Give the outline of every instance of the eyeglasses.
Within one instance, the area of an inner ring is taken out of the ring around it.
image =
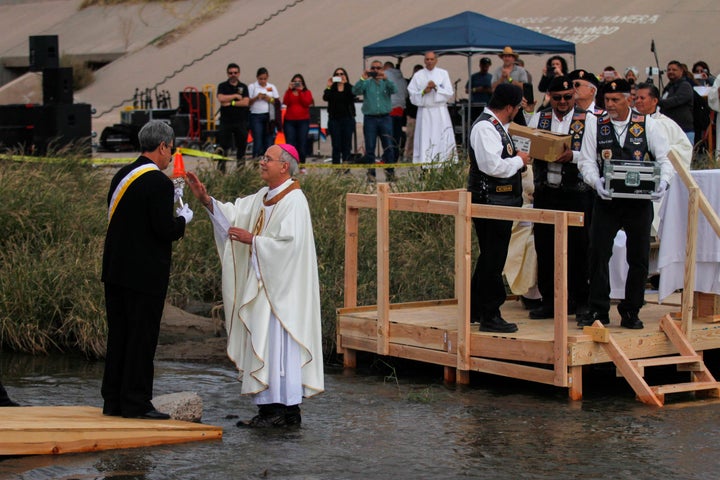
[[[562,95],[553,95],[551,96],[552,100],[557,101],[559,101],[563,99],[567,101],[568,101],[574,98],[574,95],[572,94],[566,94]]]
[[[274,159],[269,156],[265,155],[262,156],[258,158],[260,163],[264,163],[266,164],[274,161],[277,162],[282,162],[282,160],[278,159]]]
[[[230,75],[239,75],[240,72],[238,71],[228,71],[227,74]]]
[[[380,70],[383,68],[379,66],[373,66],[372,65],[371,70]]]

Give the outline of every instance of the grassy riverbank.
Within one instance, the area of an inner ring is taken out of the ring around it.
[[[100,281],[101,261],[106,222],[106,198],[111,170],[91,168],[71,158],[52,164],[24,163],[0,160],[0,346],[4,349],[39,354],[52,351],[79,352],[91,357],[103,356],[106,331],[102,285]],[[391,217],[391,293],[393,302],[452,297],[453,292],[453,221],[446,217],[395,212]],[[319,264],[324,348],[326,355],[334,353],[335,335],[335,309],[342,305],[344,251],[345,193],[370,191],[362,176],[342,175],[312,169],[300,179],[311,208]],[[183,239],[175,244],[168,301],[182,308],[193,302],[211,303],[220,300],[220,269],[209,220],[198,203],[192,198],[190,203],[196,214]],[[360,304],[375,303],[376,273],[375,210],[361,213],[358,296]],[[213,196],[223,201],[254,192],[263,185],[256,170],[252,166],[224,176],[212,170],[198,172]],[[401,191],[463,188],[466,180],[466,168],[454,165],[430,171],[421,178],[414,169],[402,176],[394,188]]]

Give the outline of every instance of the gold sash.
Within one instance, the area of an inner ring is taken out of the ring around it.
[[[130,185],[138,178],[142,175],[150,171],[155,170],[159,171],[159,167],[154,163],[150,163],[139,166],[129,172],[117,185],[110,199],[108,211],[108,223],[110,222],[117,206]]]

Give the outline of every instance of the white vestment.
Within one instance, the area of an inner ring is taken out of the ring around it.
[[[720,87],[720,75],[715,80],[712,86],[708,90],[707,98],[709,107],[716,112],[720,112],[720,95],[718,94],[718,90]],[[718,121],[716,114],[716,125],[715,150],[716,158],[720,158],[720,121]]]
[[[265,186],[255,194],[237,200],[233,203],[221,203],[213,200],[215,240],[222,264],[222,290],[228,339],[227,354],[241,372],[242,394],[257,394],[255,402],[259,404],[274,403],[293,405],[300,403],[300,395],[307,397],[320,393],[324,390],[319,288],[315,246],[309,209],[306,198],[300,189],[292,191],[273,206],[263,206],[263,199],[270,190]],[[252,245],[230,241],[221,226],[224,216],[230,225],[253,231],[263,210],[264,218],[259,234],[255,235]],[[293,181],[289,180],[268,195],[268,201],[291,185]]]
[[[454,96],[454,90],[447,71],[437,67],[432,70],[422,69],[414,74],[407,89],[412,103],[418,107],[414,137],[413,154],[413,163],[423,163],[456,161],[456,147],[454,131],[446,103]],[[435,83],[436,89],[426,93],[422,93],[431,79]]]

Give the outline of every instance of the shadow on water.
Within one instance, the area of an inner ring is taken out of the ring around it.
[[[224,427],[224,440],[60,456],[9,457],[0,461],[0,479],[37,480],[60,479],[164,480],[169,479],[416,479],[420,478],[547,479],[715,479],[720,465],[720,429],[716,428],[720,404],[685,407],[648,408],[635,400],[633,392],[608,369],[587,372],[594,380],[586,389],[583,402],[569,402],[566,390],[498,377],[473,373],[471,386],[448,388],[439,383],[443,370],[432,366],[378,359],[370,367],[353,373],[330,367],[326,373],[326,392],[303,403],[303,428],[295,431],[254,432],[235,428],[236,417],[249,418],[256,412],[249,399],[239,396],[240,386],[232,366],[166,362],[156,362],[155,394],[183,391],[198,391],[204,402],[203,422]],[[99,392],[103,364],[70,357],[29,357],[5,354],[0,361],[3,379],[12,397],[25,405],[101,405]]]

